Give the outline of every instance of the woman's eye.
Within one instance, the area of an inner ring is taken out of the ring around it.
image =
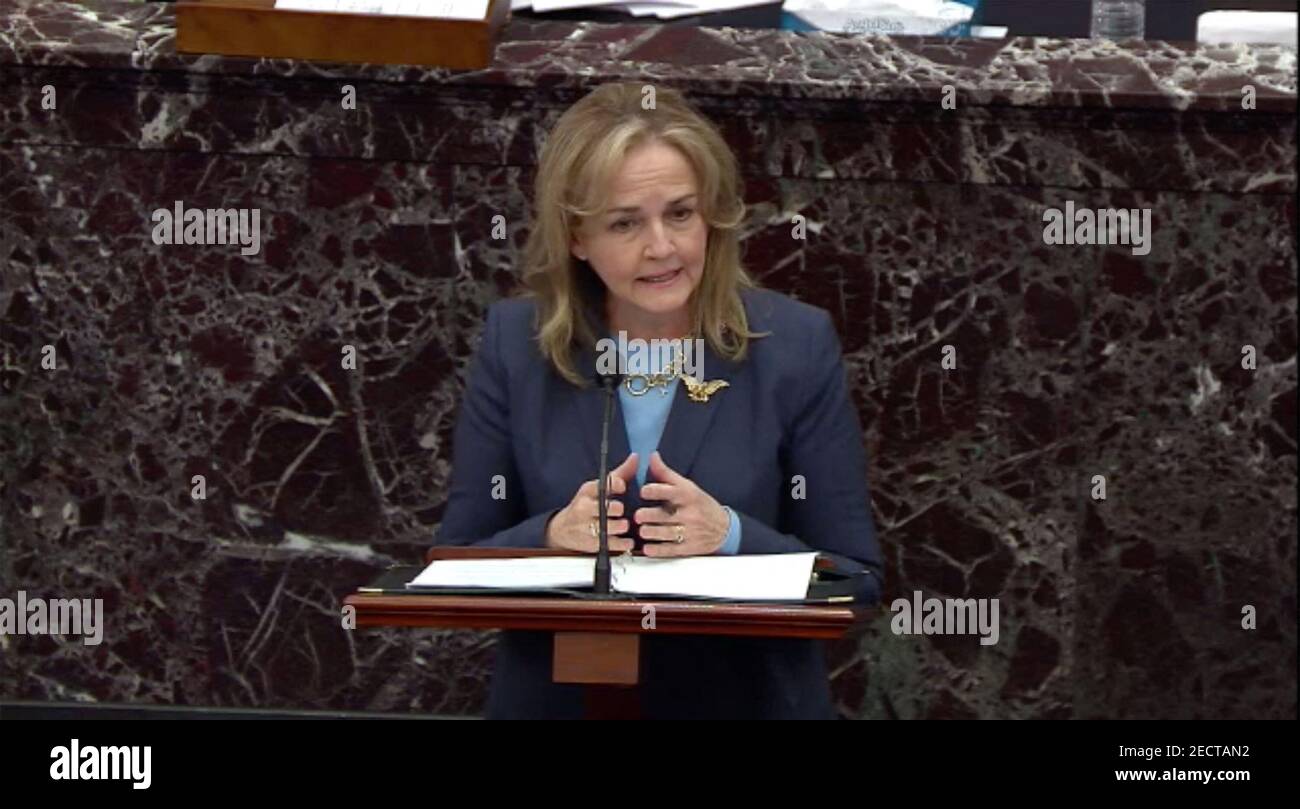
[[[612,230],[621,232],[626,230],[627,226],[634,225],[636,220],[623,219],[615,222],[610,226]],[[693,209],[682,209],[675,212],[675,216],[678,222],[686,222],[694,213]]]

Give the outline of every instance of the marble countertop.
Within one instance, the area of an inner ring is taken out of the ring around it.
[[[45,0],[0,0],[0,70],[16,65],[298,78],[550,88],[589,85],[612,80],[641,80],[667,83],[692,93],[739,97],[937,103],[947,85],[956,88],[963,105],[991,106],[1241,111],[1244,85],[1254,85],[1259,112],[1296,114],[1296,50],[1278,45],[1212,45],[1153,41],[1119,44],[1105,40],[1025,38],[991,40],[864,36],[778,30],[622,25],[512,19],[504,29],[491,67],[476,71],[176,54],[174,8],[169,4],[91,0],[81,3]]]

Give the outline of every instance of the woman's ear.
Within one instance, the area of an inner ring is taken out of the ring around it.
[[[587,259],[587,255],[586,251],[582,246],[580,239],[579,239],[576,234],[571,236],[570,247],[570,251],[573,256],[579,260],[586,261]]]

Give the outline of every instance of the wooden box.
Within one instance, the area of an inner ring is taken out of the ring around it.
[[[375,64],[407,64],[467,70],[485,69],[491,62],[498,33],[509,17],[511,0],[490,0],[483,20],[462,20],[421,17],[290,10],[274,8],[274,0],[188,0],[175,4],[177,23],[176,45],[178,52]]]

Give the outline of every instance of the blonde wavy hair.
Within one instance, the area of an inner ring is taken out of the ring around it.
[[[706,254],[701,278],[689,301],[692,334],[703,337],[717,355],[734,362],[745,358],[749,339],[767,334],[750,332],[739,290],[759,286],[741,266],[738,228],[746,213],[736,156],[713,125],[689,105],[680,92],[669,88],[653,87],[654,109],[642,108],[651,85],[613,82],[599,87],[566,110],[548,136],[542,150],[536,175],[533,221],[524,249],[523,294],[537,301],[536,338],[542,353],[561,376],[580,388],[593,383],[574,367],[574,352],[585,346],[595,347],[596,337],[588,314],[603,311],[606,289],[592,267],[569,252],[573,232],[586,218],[600,214],[610,203],[611,182],[629,152],[646,143],[661,142],[677,149],[692,166],[698,186],[698,210],[709,228]]]

